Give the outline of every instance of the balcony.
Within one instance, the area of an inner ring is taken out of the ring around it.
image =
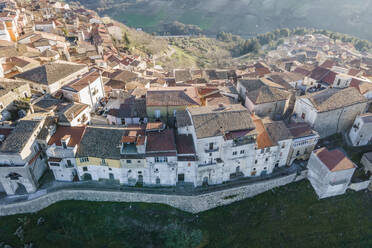
[[[210,149],[209,148],[205,149],[206,154],[207,153],[218,152],[219,150],[219,149],[217,146],[216,148]]]
[[[223,163],[222,159],[218,158],[215,160],[207,162],[209,163],[203,164],[199,164],[198,167],[200,168],[209,166],[213,166],[218,164],[222,164]]]

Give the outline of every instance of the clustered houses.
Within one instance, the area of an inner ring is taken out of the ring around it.
[[[49,0],[29,3],[4,0],[5,4],[0,10],[0,108],[2,115],[0,126],[0,189],[9,195],[36,192],[45,169],[49,168],[57,181],[100,180],[112,180],[124,185],[169,186],[190,184],[194,187],[219,184],[234,180],[265,176],[281,172],[299,160],[308,161],[309,179],[319,197],[326,197],[344,193],[355,170],[354,164],[339,150],[316,149],[319,139],[338,133],[343,134],[353,146],[365,146],[371,143],[371,126],[370,100],[372,96],[372,54],[358,52],[350,43],[339,42],[320,34],[288,37],[280,46],[257,61],[230,69],[200,69],[180,68],[167,71],[150,58],[132,54],[113,45],[124,36],[121,26],[114,22],[103,21],[95,12],[83,8],[77,3],[66,4]],[[366,154],[364,164],[372,160]]]

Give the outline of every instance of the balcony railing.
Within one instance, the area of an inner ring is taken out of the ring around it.
[[[205,152],[208,153],[220,151],[219,150],[218,146],[217,148],[210,149],[210,148],[205,149]]]
[[[199,169],[201,167],[212,166],[223,163],[223,161],[219,158],[215,159],[217,160],[209,161],[208,163],[204,164],[200,164],[198,165]]]

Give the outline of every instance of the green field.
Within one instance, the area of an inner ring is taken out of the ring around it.
[[[34,214],[5,217],[0,218],[0,241],[15,247],[23,247],[23,244],[32,242],[35,247],[191,247],[325,247],[372,247],[372,194],[366,191],[362,192],[354,192],[350,191],[345,195],[323,200],[318,200],[308,181],[302,181],[260,195],[253,198],[215,209],[196,215],[189,214],[163,205],[137,203],[133,204],[125,203],[103,203],[71,201],[61,202]],[[14,234],[18,228],[18,236]]]

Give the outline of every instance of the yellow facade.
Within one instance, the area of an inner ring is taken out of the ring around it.
[[[89,161],[85,162],[81,162],[80,158],[76,158],[76,162],[77,166],[87,166],[91,165],[100,166],[107,166],[113,168],[121,168],[120,161],[121,160],[106,159],[104,160],[105,164],[102,163],[102,158],[88,157]]]

